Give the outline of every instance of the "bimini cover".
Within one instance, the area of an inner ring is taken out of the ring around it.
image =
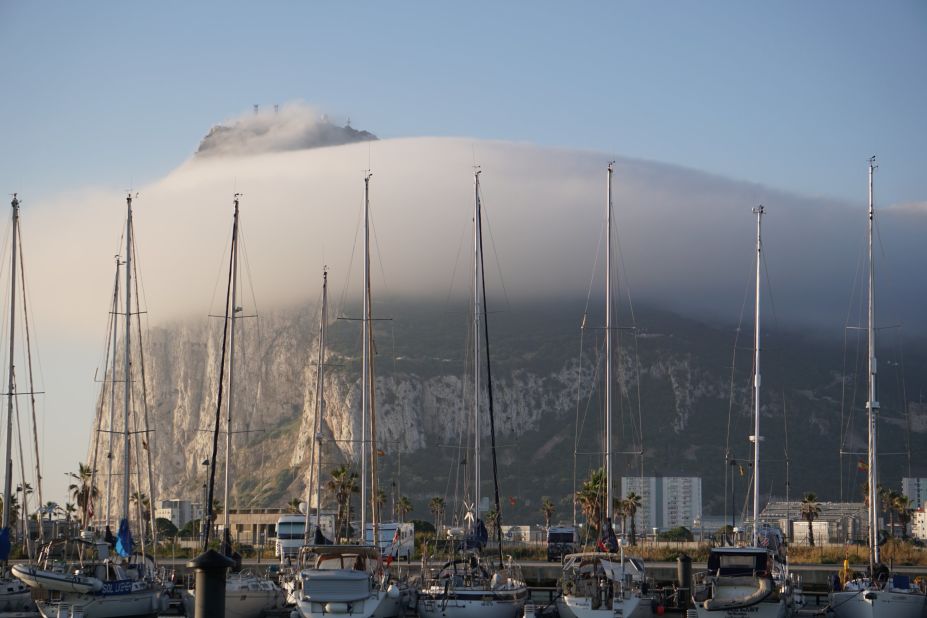
[[[127,557],[131,555],[134,549],[134,545],[127,518],[120,519],[120,521],[115,548],[117,554],[123,557]]]

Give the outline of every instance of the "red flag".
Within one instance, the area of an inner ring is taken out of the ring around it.
[[[385,562],[385,566],[388,567],[390,566],[394,559],[392,555],[390,555],[386,557]]]
[[[868,470],[868,464],[862,460],[858,460],[857,471],[860,472],[867,472]]]
[[[515,506],[516,504],[516,499],[513,495],[513,497],[510,497],[509,499],[511,506]]]

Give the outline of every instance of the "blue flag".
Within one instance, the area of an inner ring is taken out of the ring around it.
[[[120,522],[115,548],[116,552],[123,557],[127,557],[131,555],[133,551],[134,545],[128,521],[127,519],[123,518]]]
[[[9,527],[4,527],[0,532],[0,560],[5,561],[8,559],[12,548],[10,537],[10,531]]]

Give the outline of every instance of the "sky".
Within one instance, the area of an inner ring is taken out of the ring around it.
[[[926,208],[927,110],[927,4],[918,1],[745,3],[741,2],[430,3],[172,2],[0,2],[0,128],[0,190],[21,195],[25,221],[33,204],[37,212],[28,230],[45,255],[70,260],[54,243],[81,230],[82,205],[112,216],[113,226],[68,248],[85,256],[100,250],[111,262],[125,190],[152,187],[151,196],[175,193],[198,142],[213,124],[248,113],[255,103],[266,109],[296,101],[384,138],[442,137],[510,142],[541,149],[540,164],[566,163],[551,155],[563,149],[688,168],[737,182],[748,198],[786,193],[798,208],[805,204],[809,229],[824,229],[834,203],[864,205],[866,159],[879,155],[877,205],[917,211]],[[51,426],[62,418],[62,390],[76,408],[89,410],[99,385],[90,379],[81,350],[88,337],[94,341],[91,365],[97,360],[105,323],[82,315],[79,332],[70,332],[47,311],[38,327],[66,352],[48,354],[50,363],[72,361],[82,370],[44,388],[60,392],[47,403]],[[51,494],[64,494],[65,476],[85,450],[83,435],[70,447],[49,441]],[[249,177],[244,167],[210,182],[229,194]],[[49,258],[40,260],[36,275],[55,269]],[[105,274],[83,290],[93,298]],[[82,415],[71,412],[81,432],[87,423]],[[366,163],[361,154],[351,160],[358,172]],[[507,170],[530,181],[523,170]],[[45,235],[43,226],[59,226]]]

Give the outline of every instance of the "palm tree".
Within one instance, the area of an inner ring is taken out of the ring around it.
[[[382,515],[382,509],[386,502],[387,496],[385,491],[378,488],[374,496],[374,502],[376,506],[377,512]]]
[[[326,489],[334,496],[337,505],[336,522],[336,530],[343,538],[348,535],[347,529],[350,518],[350,501],[351,495],[359,491],[357,473],[348,469],[346,465],[342,465],[331,471],[331,477],[326,484]]]
[[[63,508],[64,515],[67,522],[70,523],[72,518],[72,514],[77,511],[77,507],[74,503],[66,502]]]
[[[548,497],[543,496],[540,510],[545,522],[545,528],[549,530],[551,519],[556,511],[556,506]]]
[[[899,521],[902,527],[902,538],[906,540],[907,538],[907,526],[911,519],[913,511],[912,503],[909,497],[901,493],[897,493],[894,503],[894,507],[898,515]]]
[[[816,494],[812,492],[807,492],[801,503],[801,517],[808,522],[808,532],[809,546],[813,547],[815,546],[813,530],[813,522],[820,514],[821,510],[816,498]]]
[[[642,502],[642,498],[633,491],[629,493],[624,501],[625,505],[625,511],[627,516],[630,520],[630,532],[629,541],[631,545],[636,545],[636,521],[635,516],[637,511],[641,508]]]
[[[400,496],[396,504],[396,510],[399,521],[402,522],[404,521],[404,516],[413,510],[413,506],[411,502],[408,497],[404,496]]]
[[[883,486],[879,485],[877,488],[877,494],[881,513],[887,513],[889,517],[889,531],[892,537],[894,535],[894,518],[895,514],[894,507],[894,498],[895,492]]]
[[[499,513],[494,508],[486,513],[486,522],[488,535],[490,539],[495,538],[499,524]]]
[[[49,522],[52,518],[52,515],[56,512],[60,510],[60,506],[56,503],[52,501],[48,501],[44,506],[41,511],[46,514]]]
[[[10,522],[16,522],[19,520],[20,510],[19,502],[16,493],[12,493],[10,497]],[[1,496],[0,498],[0,512],[3,508],[3,501]]]
[[[625,500],[617,497],[613,498],[613,521],[617,522],[619,517],[621,521],[621,530],[622,536],[626,536],[627,510],[627,504]]]
[[[600,468],[591,472],[588,480],[584,481],[580,490],[576,492],[575,497],[576,502],[581,508],[583,514],[586,518],[588,527],[596,537],[598,533],[601,523],[601,518],[602,502],[604,494],[605,482],[605,473],[604,469]]]
[[[303,501],[298,497],[294,497],[287,503],[287,507],[289,512],[296,513],[300,513],[300,507]]]
[[[81,526],[86,526],[91,518],[93,513],[93,505],[95,501],[99,496],[99,490],[93,482],[93,471],[90,466],[79,462],[79,469],[77,473],[72,472],[68,475],[77,481],[69,485],[68,489],[72,498],[76,504],[80,513]]]
[[[443,521],[443,515],[445,511],[445,502],[443,498],[435,496],[429,501],[429,509],[435,518],[435,532],[437,538],[440,534],[440,526]]]

